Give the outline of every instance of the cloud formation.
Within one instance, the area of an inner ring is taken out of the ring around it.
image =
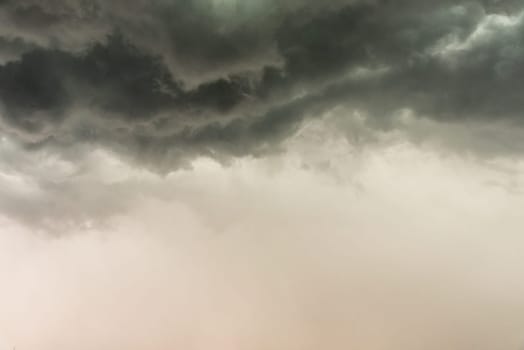
[[[523,107],[521,98],[522,82],[524,23],[523,6],[517,1],[337,1],[321,6],[312,1],[300,0],[278,4],[272,1],[234,1],[190,0],[173,2],[159,1],[21,1],[8,1],[0,3],[0,12],[5,30],[0,38],[0,52],[6,52],[0,71],[0,96],[3,131],[32,147],[50,146],[58,150],[82,143],[89,143],[114,149],[149,166],[169,169],[198,155],[211,155],[218,158],[259,153],[276,149],[282,141],[294,133],[305,118],[315,118],[338,106],[366,113],[379,128],[392,127],[392,115],[407,109],[417,117],[456,123],[500,121],[520,127]]]
[[[483,350],[520,350],[524,342],[524,274],[522,209],[524,205],[524,101],[524,3],[520,0],[170,0],[0,0],[0,350],[125,349],[244,349]]]
[[[123,165],[113,154],[96,154],[87,174],[79,175],[56,187],[41,182],[41,191],[55,200],[40,208],[52,222],[80,219],[79,213],[96,213],[93,198],[111,214],[106,224],[73,228],[68,236],[36,235],[34,229],[20,225],[19,217],[0,217],[0,348],[49,349],[143,349],[176,347],[198,349],[317,349],[325,345],[335,349],[396,350],[442,349],[517,350],[522,346],[524,333],[524,277],[522,223],[524,161],[503,160],[486,165],[470,159],[442,156],[405,143],[383,143],[363,153],[355,153],[337,128],[327,132],[321,123],[310,123],[287,147],[287,153],[261,159],[242,159],[227,168],[210,159],[199,159],[192,170],[175,171],[165,178]],[[42,196],[22,184],[15,188],[25,193],[26,217],[31,218]],[[47,169],[48,178],[59,179],[57,173],[71,170],[52,162]],[[120,199],[129,206],[115,213],[114,203]],[[0,208],[6,195],[0,192]]]

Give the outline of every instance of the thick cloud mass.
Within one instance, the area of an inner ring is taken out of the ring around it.
[[[524,350],[524,216],[524,0],[0,0],[0,350],[147,350],[154,349],[225,350],[304,350],[313,349],[410,350]]]
[[[459,123],[464,121],[485,122],[499,121],[520,125],[524,108],[521,96],[524,61],[524,24],[523,5],[518,1],[334,1],[327,5],[305,0],[288,1],[283,4],[272,1],[223,1],[201,0],[167,1],[110,1],[83,0],[7,1],[0,3],[0,53],[4,62],[0,69],[0,98],[3,130],[30,146],[51,146],[57,150],[87,142],[111,147],[144,163],[168,169],[181,160],[204,154],[220,157],[258,153],[273,149],[293,132],[304,118],[316,116],[341,105],[368,115],[377,128],[392,127],[392,116],[401,111],[409,111],[417,117]]]

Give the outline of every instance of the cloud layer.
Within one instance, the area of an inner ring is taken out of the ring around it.
[[[0,44],[7,58],[0,68],[0,100],[2,104],[3,129],[31,147],[55,146],[59,149],[80,143],[90,143],[111,148],[151,166],[168,169],[199,155],[209,155],[219,158],[271,151],[294,132],[305,118],[314,118],[335,107],[342,106],[368,114],[379,128],[392,128],[391,117],[400,111],[410,110],[414,116],[455,123],[470,121],[482,123],[500,121],[520,129],[523,106],[520,96],[523,61],[524,16],[519,1],[401,1],[337,1],[325,6],[302,0],[279,5],[271,1],[233,1],[190,0],[177,2],[155,1],[98,2],[94,1],[4,1],[0,6],[5,28]]]
[[[524,5],[521,0],[332,0],[327,3],[314,0],[0,0],[0,350],[131,349],[255,349],[472,350],[521,350],[524,342],[524,274],[522,209],[524,205],[524,101]]]
[[[49,237],[20,224],[18,218],[1,218],[0,258],[0,346],[30,349],[139,349],[182,347],[196,349],[317,349],[322,346],[338,349],[357,347],[368,350],[398,350],[439,349],[520,350],[524,340],[524,268],[522,253],[523,163],[504,159],[485,165],[474,160],[441,155],[404,143],[385,142],[363,153],[356,152],[335,129],[328,139],[321,125],[310,125],[288,145],[288,153],[262,159],[244,159],[226,167],[208,158],[193,162],[193,169],[177,171],[164,178],[123,165],[113,154],[98,154],[91,173],[62,186],[60,191],[43,187],[54,199],[58,210],[44,206],[48,220],[75,219],[80,211],[93,214],[92,198],[97,197],[111,215],[102,226],[88,223],[69,229],[69,235]],[[113,203],[121,199],[128,205],[125,210],[114,211]],[[24,215],[32,215],[30,206]]]

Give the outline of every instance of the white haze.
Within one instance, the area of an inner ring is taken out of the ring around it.
[[[252,159],[247,157],[223,166],[209,159],[197,159],[191,168],[162,177],[129,166],[103,150],[84,161],[90,168],[61,191],[75,189],[69,197],[66,193],[57,198],[56,211],[45,212],[51,220],[88,213],[91,218],[78,228],[55,234],[36,230],[33,216],[39,213],[30,203],[41,203],[48,189],[27,180],[15,182],[5,170],[0,180],[13,186],[2,191],[12,203],[27,204],[27,222],[8,213],[6,201],[2,205],[5,213],[0,222],[0,349],[37,350],[263,349],[462,350],[520,350],[524,344],[524,241],[523,193],[524,163],[519,159],[500,158],[487,160],[449,154],[434,147],[405,142],[393,135],[380,136],[366,146],[359,148],[322,122],[315,122],[287,143],[284,154]],[[71,172],[66,162],[53,164],[39,167],[39,171]],[[94,204],[112,209],[112,214],[97,221]],[[133,196],[122,197],[107,184],[117,185]]]

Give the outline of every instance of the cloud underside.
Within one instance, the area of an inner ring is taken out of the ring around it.
[[[520,0],[144,0],[0,0],[0,350],[125,349],[224,349],[503,350],[522,350],[524,317],[523,195],[524,191],[524,3]]]
[[[218,158],[262,153],[274,150],[308,118],[317,118],[339,106],[367,115],[370,125],[378,129],[399,127],[391,121],[400,113],[447,123],[505,123],[520,128],[524,103],[522,98],[524,65],[524,18],[519,1],[336,1],[324,6],[305,0],[290,1],[284,4],[268,1],[221,1],[199,0],[174,2],[116,1],[3,1],[0,5],[2,35],[0,39],[0,97],[3,132],[30,147],[47,147],[59,152],[81,145],[98,145],[111,148],[144,164],[168,169],[197,155],[208,155]]]

